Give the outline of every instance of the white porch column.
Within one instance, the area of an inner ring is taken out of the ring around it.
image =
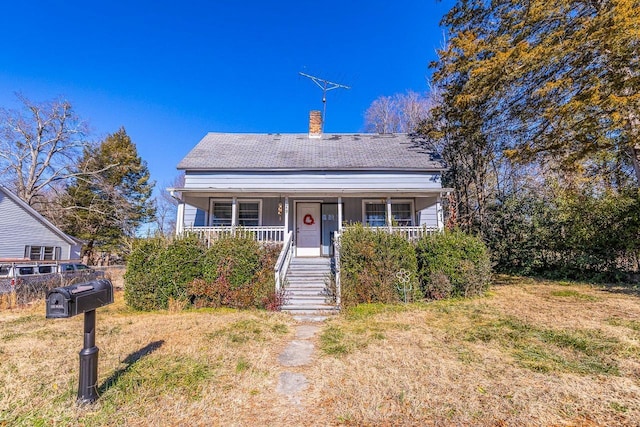
[[[285,196],[284,203],[284,236],[285,240],[289,232],[289,201],[288,196]]]
[[[386,203],[386,221],[390,232],[392,229],[392,215],[391,202],[391,198],[387,196]]]
[[[343,217],[342,206],[342,198],[343,197],[339,196],[337,201],[337,205],[338,225],[338,232],[342,232]]]
[[[185,203],[181,201],[180,203],[179,201],[177,208],[176,229],[175,231],[177,236],[181,235],[183,233],[184,229],[184,215]]]
[[[237,225],[237,198],[234,196],[232,199],[232,220],[231,224],[233,228],[234,227]]]
[[[441,197],[438,197],[436,204],[436,215],[437,227],[439,231],[443,231],[444,229],[444,218]]]

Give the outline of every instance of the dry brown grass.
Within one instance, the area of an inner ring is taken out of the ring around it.
[[[116,304],[98,311],[97,344],[100,348],[100,400],[88,408],[75,407],[78,353],[82,345],[82,319],[44,320],[44,305],[0,312],[0,425],[313,425],[566,425],[583,426],[640,425],[640,300],[637,296],[605,291],[597,287],[517,280],[494,288],[489,296],[465,301],[449,301],[405,307],[365,306],[326,322],[315,340],[316,348],[312,365],[293,368],[279,367],[277,357],[294,337],[295,321],[280,313],[219,311],[136,313],[124,308],[121,292],[116,294]],[[310,380],[298,407],[275,392],[279,375],[286,370],[302,373]]]

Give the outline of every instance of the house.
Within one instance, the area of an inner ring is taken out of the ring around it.
[[[385,227],[413,236],[443,228],[443,216],[440,202],[442,193],[441,176],[445,164],[433,153],[428,151],[411,136],[404,134],[321,134],[321,112],[311,111],[308,134],[278,134],[208,133],[177,166],[185,173],[184,187],[169,189],[179,201],[176,232],[195,231],[208,240],[232,230],[250,231],[260,240],[284,242],[291,239],[295,257],[332,256],[334,236],[345,224],[359,222],[376,227]]]
[[[79,260],[81,253],[82,241],[68,235],[63,232],[5,187],[0,184],[0,230],[2,230],[0,241],[0,260]]]

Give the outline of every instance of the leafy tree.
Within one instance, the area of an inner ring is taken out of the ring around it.
[[[69,179],[79,176],[79,171],[75,169],[79,156],[88,143],[85,139],[86,126],[79,118],[68,101],[59,99],[39,104],[33,102],[18,93],[17,97],[22,104],[22,109],[18,110],[0,109],[0,176],[3,184],[15,191],[18,196],[32,207],[41,202],[52,188],[56,190]]]
[[[450,33],[449,44],[439,52],[440,58],[435,65],[435,83],[447,83],[455,78],[458,82],[451,96],[452,105],[481,105],[482,109],[476,111],[482,121],[485,134],[515,160],[526,162],[537,160],[575,173],[594,171],[608,174],[635,171],[636,177],[640,177],[638,115],[640,103],[640,3],[636,0],[532,0],[524,2],[512,0],[482,1],[460,0],[442,20]]]
[[[126,238],[133,237],[140,226],[153,219],[155,212],[154,204],[150,198],[154,185],[150,180],[150,174],[146,164],[138,155],[135,145],[126,133],[126,129],[122,128],[115,133],[107,136],[102,143],[85,149],[78,170],[84,174],[89,173],[88,178],[77,178],[74,183],[67,188],[67,193],[61,202],[66,211],[64,230],[69,233],[87,241],[86,255],[93,256],[96,249],[105,252],[120,252]]]
[[[640,104],[640,3],[636,0],[565,0],[517,2],[513,0],[479,1],[459,0],[441,22],[448,29],[447,44],[439,52],[439,60],[433,64],[433,84],[440,97],[428,122],[420,129],[427,143],[436,147],[450,167],[444,184],[455,188],[454,211],[465,229],[480,232],[490,248],[498,270],[540,274],[556,273],[567,277],[612,276],[623,270],[637,269],[638,249],[637,245],[640,168],[639,110]]]

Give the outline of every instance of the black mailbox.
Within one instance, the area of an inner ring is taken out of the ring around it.
[[[111,282],[107,278],[68,286],[55,288],[48,292],[46,302],[46,318],[66,318],[90,311],[103,306],[113,303],[113,287]]]

